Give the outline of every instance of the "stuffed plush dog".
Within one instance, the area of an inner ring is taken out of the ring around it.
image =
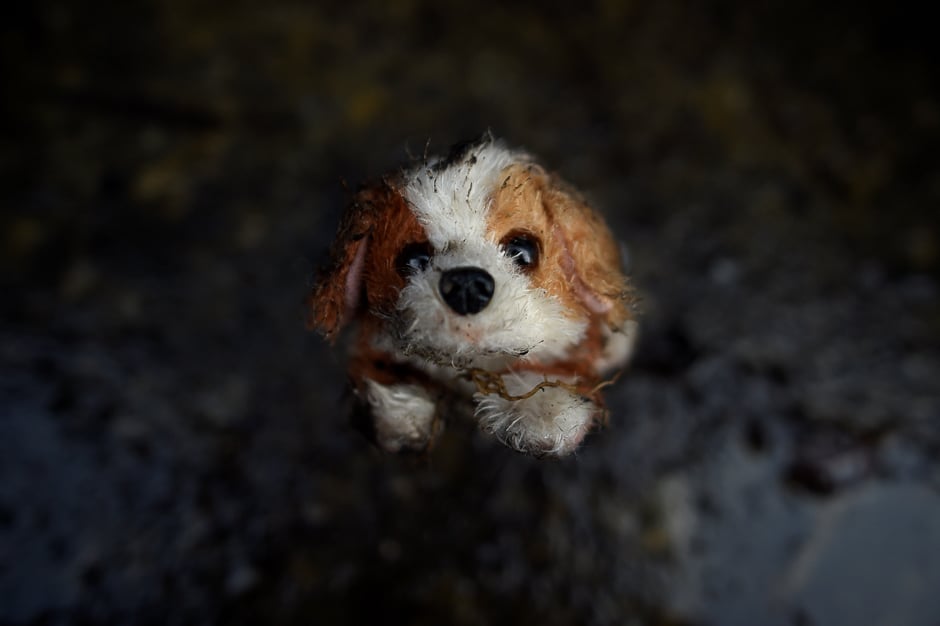
[[[472,403],[481,427],[517,450],[538,455],[563,455],[575,450],[587,432],[605,414],[599,391],[605,376],[625,363],[635,336],[630,292],[621,268],[617,245],[603,221],[579,196],[521,152],[513,151],[489,137],[455,147],[446,157],[429,159],[360,191],[345,214],[331,252],[331,265],[320,273],[309,299],[310,325],[332,340],[349,323],[356,327],[349,368],[355,394],[372,419],[377,443],[388,451],[427,449],[439,429],[442,400],[457,393]]]

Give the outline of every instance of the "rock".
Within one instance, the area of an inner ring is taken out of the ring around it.
[[[809,623],[831,626],[895,626],[934,626],[940,613],[940,558],[940,493],[916,484],[873,483],[829,501],[820,513],[820,520],[811,534],[797,551],[782,580],[780,598],[785,604],[798,609],[809,618]]]

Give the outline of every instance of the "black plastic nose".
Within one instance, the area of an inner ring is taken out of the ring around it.
[[[491,275],[484,270],[473,267],[464,267],[445,271],[442,276],[439,285],[439,291],[450,308],[460,315],[476,314],[487,306],[491,299],[496,285]]]

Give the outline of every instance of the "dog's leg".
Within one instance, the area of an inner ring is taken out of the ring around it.
[[[528,398],[515,400],[507,399],[497,394],[474,394],[477,405],[475,414],[484,430],[493,434],[506,444],[520,451],[536,455],[563,456],[575,450],[602,411],[595,403],[562,387],[545,386]],[[542,382],[542,376],[532,373],[506,375],[503,379],[510,395],[523,395]]]
[[[384,385],[365,377],[360,394],[367,403],[371,414],[376,442],[384,451],[395,452],[408,450],[415,451],[423,451],[429,446],[437,430],[436,415],[437,411],[435,400],[426,388],[419,384],[396,383]]]
[[[633,353],[636,344],[638,333],[638,323],[631,319],[625,321],[621,327],[613,331],[604,328],[604,347],[599,359],[595,363],[595,369],[600,376],[623,366]]]

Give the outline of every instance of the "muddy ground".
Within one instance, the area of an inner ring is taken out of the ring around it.
[[[20,2],[0,24],[3,74],[0,221],[0,624],[368,623],[489,624],[939,625],[940,600],[940,62],[929,19],[912,8],[798,2],[496,4],[450,9],[432,2],[135,2]],[[348,425],[341,357],[304,329],[301,301],[335,228],[349,188],[418,154],[489,129],[533,153],[588,194],[621,238],[642,304],[641,339],[633,365],[608,394],[611,422],[570,459],[540,462],[511,452],[463,422],[450,423],[441,444],[426,462],[382,456]]]

